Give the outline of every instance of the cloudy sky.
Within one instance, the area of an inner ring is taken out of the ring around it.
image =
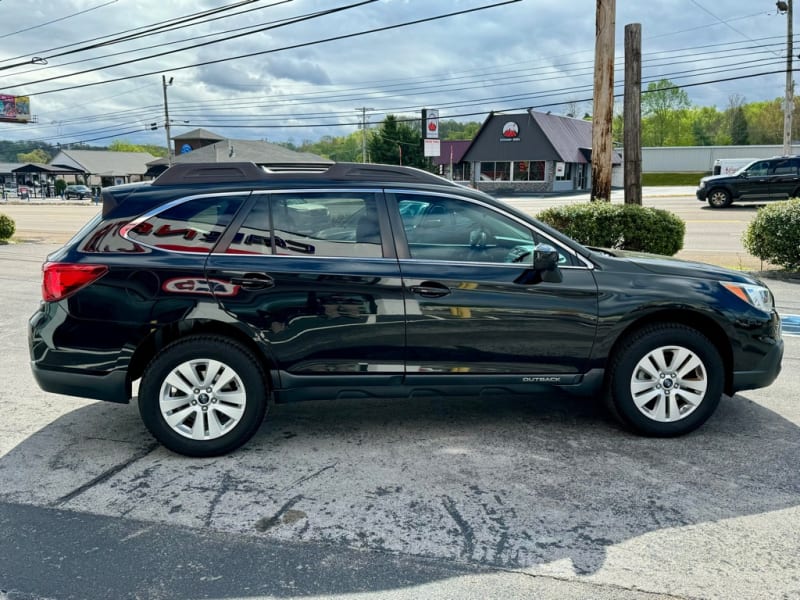
[[[166,89],[173,136],[200,126],[231,138],[300,142],[357,131],[365,107],[368,121],[376,124],[387,114],[417,116],[421,107],[438,108],[442,119],[483,121],[489,111],[516,111],[530,107],[561,114],[590,112],[596,2],[592,0],[226,0],[0,0],[0,94],[28,95],[36,124],[0,124],[0,140],[34,139],[63,144],[84,142],[103,146],[116,139],[165,145],[163,76],[173,81]],[[643,83],[664,78],[685,86],[693,105],[725,107],[734,94],[748,102],[778,98],[784,95],[787,21],[771,0],[618,0],[616,19],[616,92],[622,93],[625,24],[642,24]]]

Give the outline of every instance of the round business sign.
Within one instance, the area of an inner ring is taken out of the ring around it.
[[[502,136],[505,138],[514,138],[518,137],[519,133],[519,127],[517,123],[513,121],[509,121],[504,124],[502,131]]]

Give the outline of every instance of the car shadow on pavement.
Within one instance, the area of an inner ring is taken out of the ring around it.
[[[135,408],[95,403],[66,414],[18,444],[0,459],[0,501],[145,521],[243,537],[249,542],[319,544],[343,552],[374,551],[384,555],[446,560],[451,563],[563,575],[590,575],[602,570],[610,547],[655,531],[766,513],[800,505],[800,451],[798,426],[742,395],[724,399],[715,416],[698,432],[676,439],[651,439],[633,436],[607,420],[593,401],[555,394],[533,398],[505,397],[315,402],[274,406],[258,434],[248,445],[231,455],[210,459],[188,459],[156,446],[140,423]],[[331,589],[292,589],[293,596],[364,590],[364,580],[347,590],[349,579],[332,578]],[[227,597],[248,596],[246,586],[228,579]]]

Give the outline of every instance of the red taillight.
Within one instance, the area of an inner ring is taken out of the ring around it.
[[[44,263],[43,268],[42,298],[49,302],[63,299],[85,286],[95,281],[107,272],[108,267],[102,265],[59,263]]]

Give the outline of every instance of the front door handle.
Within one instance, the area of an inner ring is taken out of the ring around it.
[[[451,290],[447,287],[441,284],[434,282],[423,282],[422,284],[410,287],[411,292],[425,298],[435,298],[447,296],[451,293]]]
[[[262,273],[247,273],[240,276],[232,276],[230,279],[231,283],[237,285],[246,290],[258,290],[272,288],[275,284],[274,278]]]

